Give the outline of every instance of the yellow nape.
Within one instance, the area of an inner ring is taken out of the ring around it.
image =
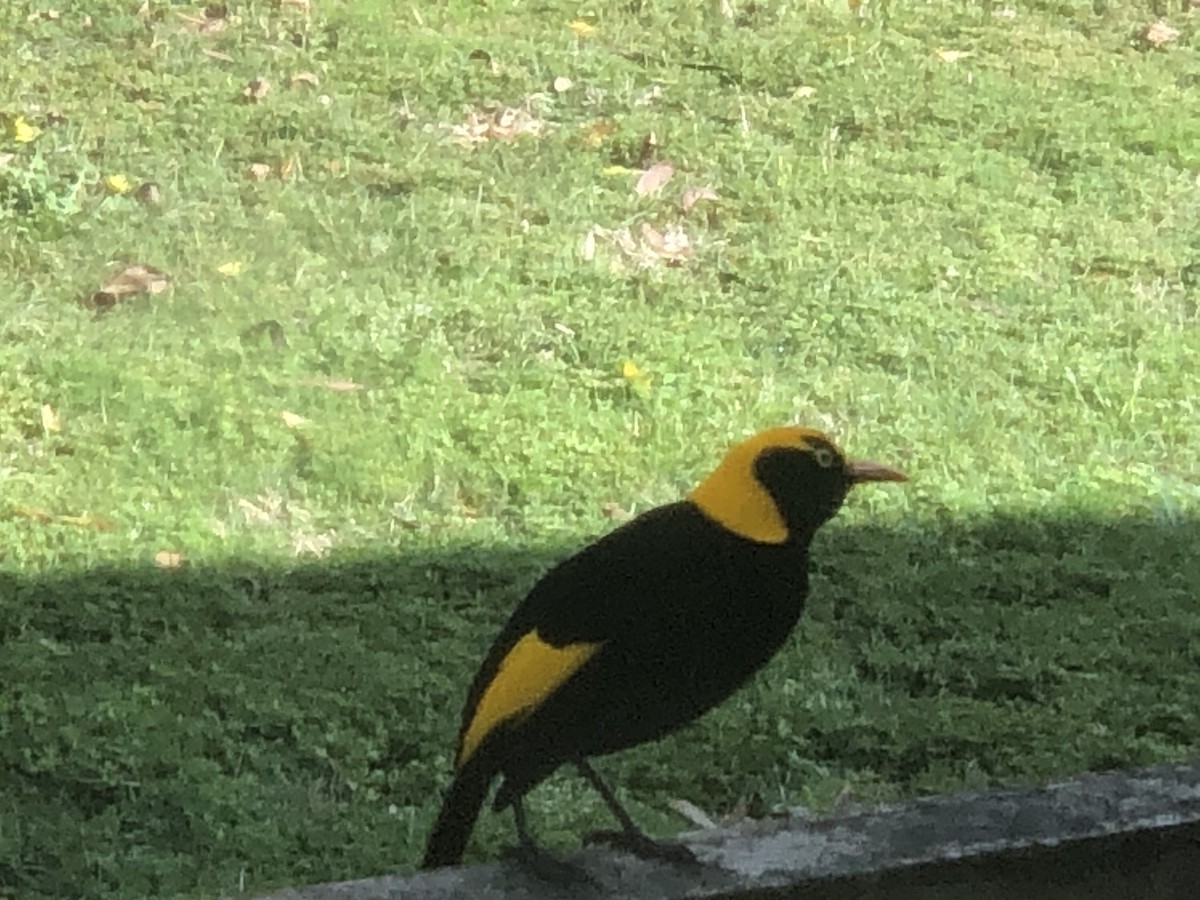
[[[827,436],[817,430],[795,426],[783,426],[763,431],[731,448],[716,469],[689,494],[689,499],[709,517],[733,533],[756,542],[777,544],[785,541],[789,535],[786,524],[770,495],[754,475],[754,461],[763,451],[774,448],[810,449],[812,439],[831,444]]]
[[[556,647],[544,641],[535,630],[526,634],[514,645],[501,662],[494,676],[483,692],[468,725],[464,729],[460,739],[455,766],[459,769],[468,761],[487,737],[501,724],[520,720],[531,713],[583,666],[601,647],[600,643],[577,642]]]

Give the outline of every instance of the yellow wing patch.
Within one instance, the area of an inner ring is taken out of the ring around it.
[[[730,531],[753,541],[776,544],[784,542],[788,536],[787,527],[772,498],[754,475],[754,463],[759,454],[768,449],[778,447],[809,448],[811,437],[828,443],[828,438],[817,430],[795,426],[785,426],[765,430],[731,448],[716,469],[693,490],[689,497],[705,514]]]
[[[464,765],[488,735],[503,723],[523,718],[539,706],[589,660],[601,647],[600,643],[577,642],[556,647],[544,641],[535,630],[523,636],[502,660],[494,676],[482,694],[471,719],[461,735],[455,767]]]

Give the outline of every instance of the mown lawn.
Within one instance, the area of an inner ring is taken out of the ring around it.
[[[908,796],[1200,754],[1200,407],[1200,125],[1196,14],[1168,11],[1173,40],[1144,39],[1150,12],[1136,3],[814,3],[684,2],[231,2],[227,6],[97,0],[85,10],[14,0],[0,10],[0,413],[0,896],[18,898],[216,896],[411,868],[438,804],[464,687],[492,634],[541,570],[627,515],[680,496],[738,436],[792,419],[827,429],[850,451],[903,466],[913,480],[902,488],[863,490],[818,541],[810,611],[789,648],[737,698],[675,738],[601,762],[638,818],[660,834],[688,827],[668,803],[684,798],[716,816]],[[566,850],[605,813],[580,782],[562,776],[532,795],[530,812],[547,843]],[[471,858],[489,858],[512,838],[507,817],[483,816]]]

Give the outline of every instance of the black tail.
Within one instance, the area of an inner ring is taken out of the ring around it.
[[[430,869],[456,864],[460,861],[488,790],[494,772],[479,756],[469,760],[456,774],[428,840],[421,868]]]

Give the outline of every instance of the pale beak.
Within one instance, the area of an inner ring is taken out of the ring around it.
[[[865,460],[852,460],[845,463],[845,472],[851,484],[857,484],[867,482],[899,482],[908,481],[907,476],[898,470],[873,461]]]

